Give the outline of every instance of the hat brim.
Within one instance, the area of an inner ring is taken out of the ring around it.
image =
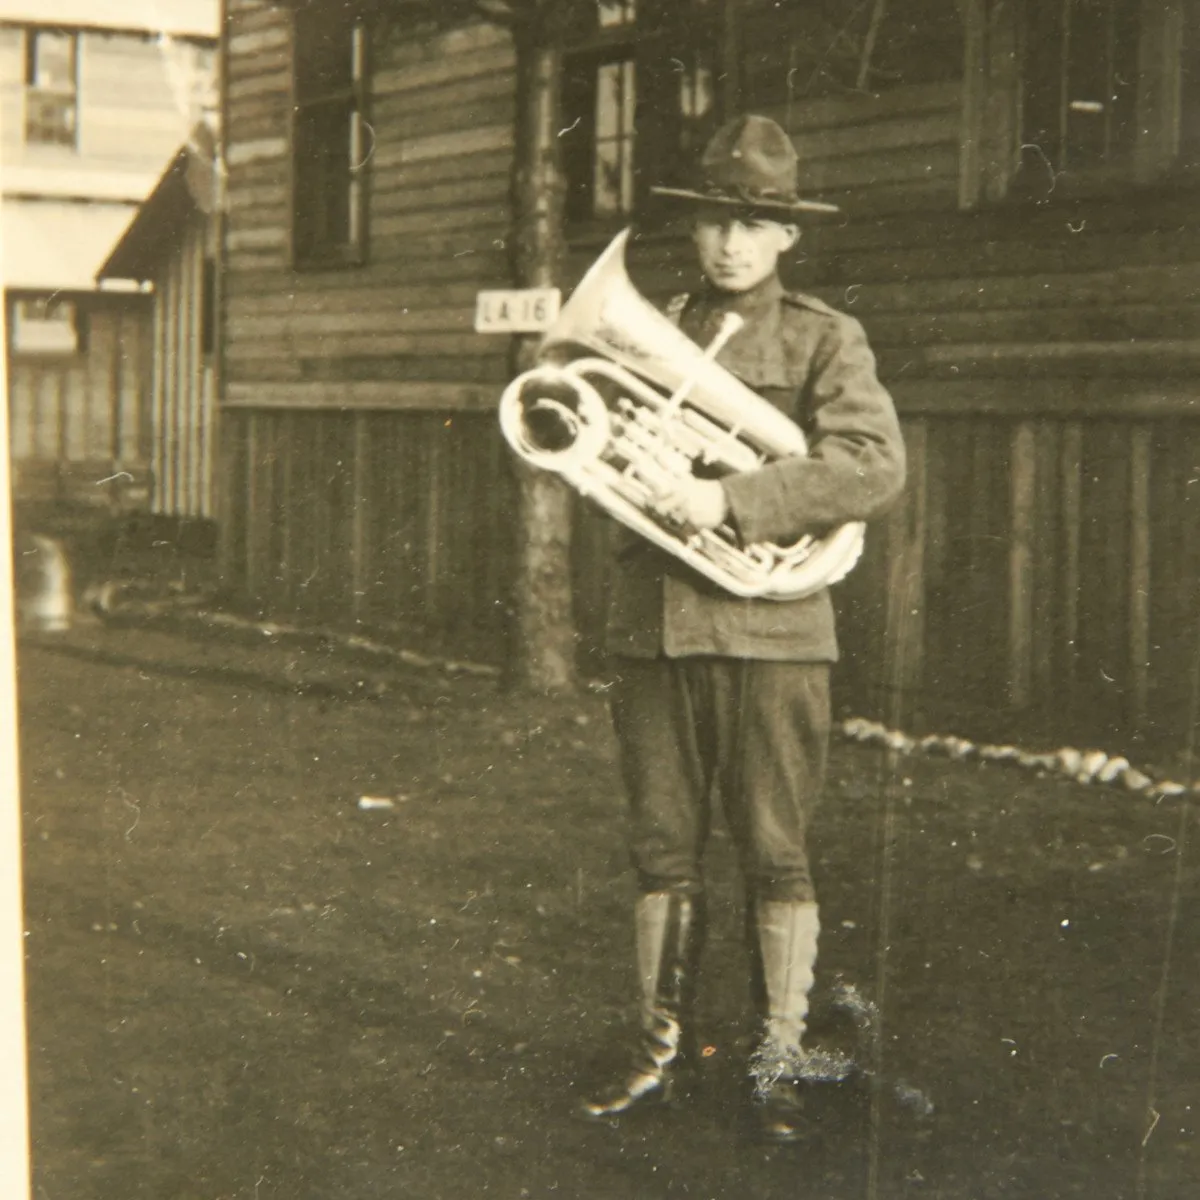
[[[740,209],[744,211],[768,211],[783,214],[816,213],[834,214],[841,211],[837,205],[819,201],[799,199],[774,200],[765,198],[753,199],[742,196],[732,196],[721,193],[711,193],[679,188],[653,186],[649,189],[652,194],[695,203]]]

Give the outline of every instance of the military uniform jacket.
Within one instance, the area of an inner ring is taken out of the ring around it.
[[[849,521],[870,519],[888,508],[904,487],[905,453],[891,397],[877,379],[874,358],[859,322],[812,297],[785,291],[775,275],[748,292],[731,295],[708,290],[675,302],[670,313],[700,346],[710,343],[726,313],[736,311],[746,322],[718,356],[718,362],[798,424],[808,440],[809,455],[774,462],[756,471],[724,477],[731,519],[743,543],[790,543],[807,533],[819,534]],[[640,657],[710,655],[783,661],[834,661],[837,657],[833,610],[827,589],[793,602],[734,597],[669,555],[623,529],[617,541],[610,587],[606,644],[610,653]]]

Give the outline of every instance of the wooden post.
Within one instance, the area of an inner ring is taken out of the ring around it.
[[[553,287],[560,282],[563,254],[563,184],[559,153],[561,49],[551,27],[552,6],[543,5],[514,27],[518,76],[516,156],[514,161],[515,271],[518,287]],[[576,683],[575,642],[570,568],[572,497],[560,480],[550,473],[518,466],[520,527],[516,581],[517,637],[511,675],[515,684],[543,691],[566,690]],[[538,338],[528,337],[516,341],[516,368],[521,371],[532,364]]]

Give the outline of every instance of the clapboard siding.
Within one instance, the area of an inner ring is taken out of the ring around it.
[[[507,251],[514,98],[512,44],[502,31],[482,26],[416,39],[397,29],[385,44],[375,44],[368,117],[375,137],[370,168],[367,263],[343,270],[294,271],[290,262],[290,30],[286,13],[265,4],[243,3],[231,11],[227,105],[228,206],[224,244],[222,477],[226,488],[225,567],[264,610],[324,625],[353,625],[497,663],[505,660],[515,535],[511,466],[491,413],[509,372],[507,339],[482,339],[472,332],[475,293],[482,286],[504,286],[511,276]]]
[[[864,561],[836,591],[844,642],[838,705],[926,728],[1100,742],[1181,744],[1200,609],[1194,581],[1200,568],[1200,413],[1193,379],[1200,362],[1200,236],[1193,221],[1194,190],[958,212],[964,91],[957,78],[784,103],[787,49],[765,48],[760,104],[788,126],[804,162],[806,189],[841,203],[843,216],[808,223],[785,277],[863,320],[903,419],[911,482],[899,509],[870,528]],[[370,115],[377,136],[370,183],[370,262],[352,271],[293,272],[289,265],[288,50],[284,15],[254,0],[237,0],[228,76],[229,202],[225,289],[226,377],[222,451],[228,513],[225,553],[229,572],[266,610],[421,639],[451,655],[506,660],[517,531],[511,465],[494,426],[494,402],[510,371],[506,345],[471,334],[475,290],[507,283],[513,51],[503,33],[473,26],[443,38],[405,36],[377,49]],[[577,504],[573,568],[581,658],[599,665],[611,522]],[[654,300],[694,286],[697,274],[686,238],[648,228],[630,248],[633,283]],[[563,282],[569,289],[616,230],[574,230]]]
[[[912,196],[919,197],[921,209],[954,207],[959,184],[962,83],[956,81],[896,87],[880,93],[795,101],[787,106],[764,106],[764,110],[791,132],[801,159],[805,189],[859,213],[903,210]]]
[[[1017,208],[939,218],[937,238],[920,215],[820,231],[797,279],[863,321],[902,414],[910,449],[911,481],[901,510],[872,532],[864,562],[838,590],[847,655],[841,678],[845,703],[924,728],[954,728],[985,736],[999,729],[1113,745],[1179,746],[1188,735],[1187,696],[1200,621],[1195,581],[1200,540],[1200,499],[1186,481],[1200,477],[1200,395],[1192,382],[1200,353],[1195,337],[1200,278],[1200,240],[1176,222],[1184,197],[1148,196],[1141,204],[1098,201],[1059,213]],[[907,602],[895,604],[895,579],[904,578]]]

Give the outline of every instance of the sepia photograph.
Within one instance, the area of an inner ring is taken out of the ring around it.
[[[0,270],[4,284],[0,628],[0,1200],[1191,1200],[1200,1195],[1200,173],[1200,4],[1194,0],[0,0]]]

